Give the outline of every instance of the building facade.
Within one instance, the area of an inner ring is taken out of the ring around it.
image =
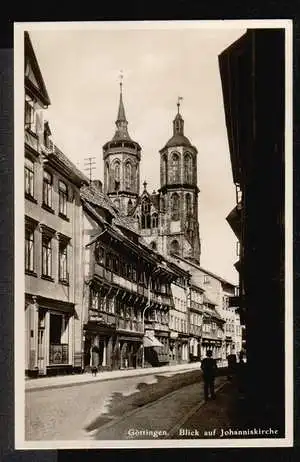
[[[285,193],[285,29],[266,30],[262,29],[250,29],[238,40],[220,54],[219,62],[233,178],[237,193],[236,204],[227,219],[240,242],[240,256],[236,266],[240,275],[240,284],[239,305],[242,324],[246,324],[247,358],[249,377],[255,377],[259,370],[259,380],[249,380],[247,394],[252,411],[252,422],[259,426],[265,422],[277,428],[284,436],[285,394],[285,322]]]
[[[87,180],[55,145],[51,140],[51,131],[48,123],[44,121],[44,113],[50,101],[29,36],[26,32],[25,37],[25,200],[25,370],[27,375],[34,376],[81,369],[81,331],[80,327],[82,282],[80,265],[81,257],[80,213],[81,207],[79,189]]]
[[[190,338],[189,340],[190,348],[189,352],[190,356],[190,361],[200,361],[203,350],[201,350],[202,336],[202,332],[204,312],[204,290],[201,288],[191,284],[190,287],[188,299],[189,322],[190,330],[189,328]]]

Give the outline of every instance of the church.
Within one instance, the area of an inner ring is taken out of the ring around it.
[[[128,131],[128,123],[125,112],[121,81],[120,86],[120,95],[115,134],[112,139],[103,146],[104,174],[104,191],[111,199],[122,215],[127,216],[147,243],[153,250],[165,255],[178,256],[200,265],[201,250],[199,233],[198,212],[198,199],[199,189],[197,185],[197,149],[184,134],[184,120],[180,112],[180,98],[178,98],[177,109],[173,122],[173,135],[160,150],[160,187],[151,194],[147,190],[147,183],[143,182],[143,190],[140,195],[140,166],[142,151],[140,144],[131,138]]]

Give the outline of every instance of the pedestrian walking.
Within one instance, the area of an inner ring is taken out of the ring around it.
[[[229,354],[227,358],[228,362],[228,374],[227,376],[228,380],[231,380],[233,376],[236,372],[236,364],[237,366],[236,355],[234,354]]]
[[[203,372],[204,388],[204,393],[205,401],[207,402],[209,398],[209,394],[212,400],[216,398],[214,386],[215,384],[215,379],[217,372],[217,366],[216,361],[212,356],[212,351],[208,349],[207,353],[207,357],[202,360],[201,364],[201,368]]]

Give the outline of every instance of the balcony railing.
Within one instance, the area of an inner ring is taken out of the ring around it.
[[[63,365],[68,364],[68,352],[69,348],[68,344],[50,344],[49,360],[49,364],[52,365]]]
[[[89,312],[89,321],[99,322],[105,325],[115,325],[116,321],[115,320],[115,315],[110,313],[104,313],[97,310],[90,309]]]
[[[143,332],[143,326],[141,321],[134,320],[128,319],[122,319],[120,318],[116,320],[116,329],[119,330],[124,330],[134,332]]]

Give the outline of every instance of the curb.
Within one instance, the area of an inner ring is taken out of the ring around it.
[[[122,417],[118,418],[113,418],[112,416],[112,421],[108,422],[94,431],[95,433],[98,431],[106,430],[122,422],[127,419],[127,418],[139,413],[141,410],[143,411],[170,397],[174,395],[180,390],[183,388],[179,388],[163,396],[156,400],[144,405],[130,411],[123,415]],[[91,437],[93,436],[91,433]]]
[[[193,408],[174,426],[169,430],[168,435],[171,438],[176,434],[181,427],[183,427],[186,422],[203,406],[205,402],[203,399],[202,401]],[[229,381],[225,381],[225,382],[216,387],[216,392],[222,389],[228,382]]]
[[[67,383],[58,384],[42,385],[30,388],[26,388],[26,383],[25,386],[25,393],[50,389],[60,388],[64,388],[74,386],[82,385],[99,382],[104,382],[121,379],[128,378],[143,377],[143,376],[167,373],[174,372],[174,374],[183,372],[194,371],[198,370],[198,367],[193,368],[189,367],[189,368],[174,370],[166,370],[162,371],[156,370],[154,371],[150,369],[148,372],[144,372],[140,374],[130,374],[117,376],[113,377],[101,378],[102,377],[92,379],[92,378],[85,380],[87,381],[82,381]]]

